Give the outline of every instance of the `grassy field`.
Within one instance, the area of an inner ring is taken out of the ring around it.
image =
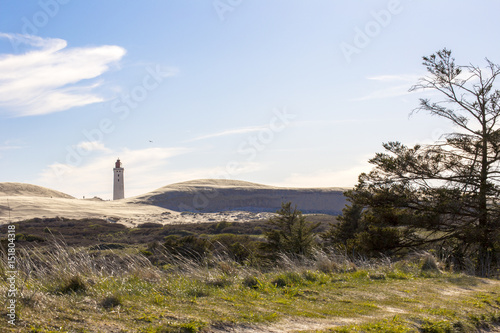
[[[101,241],[95,240],[93,245],[75,247],[55,241],[47,240],[38,246],[24,246],[21,240],[17,252],[18,265],[15,327],[8,323],[7,307],[0,308],[0,332],[272,332],[475,332],[500,323],[500,281],[478,278],[444,271],[430,255],[418,255],[395,262],[389,260],[369,261],[358,260],[353,262],[340,255],[327,254],[319,251],[313,259],[300,260],[283,256],[276,264],[263,266],[238,263],[222,255],[196,260],[166,255],[159,265],[153,265],[144,254],[145,248],[140,244],[126,244],[114,249],[96,247]],[[0,267],[2,304],[8,304],[9,274],[4,257]]]

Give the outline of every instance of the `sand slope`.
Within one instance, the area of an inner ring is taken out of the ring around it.
[[[203,179],[173,184],[163,187],[149,193],[128,199],[129,202],[153,205],[176,211],[200,212],[205,213],[233,210],[255,212],[276,212],[281,206],[282,202],[290,202],[297,205],[300,210],[305,213],[339,214],[347,202],[343,194],[344,188],[294,188],[276,187],[240,181],[228,180]]]
[[[40,186],[22,183],[5,182],[0,184],[0,196],[24,196],[37,197],[60,198],[65,198],[69,199],[74,198],[67,194]]]

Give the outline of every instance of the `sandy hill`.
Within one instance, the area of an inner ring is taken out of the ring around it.
[[[175,211],[182,211],[206,213],[225,211],[274,212],[280,208],[282,202],[291,202],[297,205],[300,210],[305,213],[339,214],[347,202],[343,194],[344,188],[298,188],[276,187],[235,180],[202,179],[168,185],[146,194],[128,199],[127,202],[153,205]]]
[[[282,202],[290,201],[305,213],[339,214],[346,203],[342,188],[290,188],[269,186],[241,181],[204,179],[172,184],[158,189],[152,192],[132,198],[113,201],[104,201],[97,198],[91,199],[77,199],[64,193],[35,185],[16,183],[0,183],[0,224],[34,218],[46,218],[59,217],[80,219],[87,218],[102,218],[132,226],[147,222],[167,224],[176,223],[196,223],[224,221],[235,222],[267,219],[280,208]]]
[[[39,197],[56,198],[60,198],[73,199],[74,197],[64,193],[40,186],[22,183],[6,182],[0,184],[0,196],[20,196]]]
[[[124,224],[129,225],[134,221],[142,222],[146,219],[158,216],[167,211],[163,208],[150,205],[134,205],[121,201],[83,200],[77,199],[67,194],[43,187],[30,184],[18,183],[0,183],[0,223],[5,223],[12,222],[34,218],[50,218],[55,217],[74,218],[78,219],[85,218],[104,218],[115,221],[119,220],[124,222]]]

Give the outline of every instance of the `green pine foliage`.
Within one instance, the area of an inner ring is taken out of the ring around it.
[[[314,231],[321,224],[308,222],[296,206],[292,209],[292,202],[282,203],[281,209],[277,211],[277,216],[269,220],[269,225],[271,229],[265,233],[267,243],[263,246],[275,253],[287,253],[307,256],[311,255],[312,251],[317,244]]]

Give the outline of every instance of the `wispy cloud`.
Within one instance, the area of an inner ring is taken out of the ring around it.
[[[418,81],[418,79],[422,77],[422,75],[408,74],[404,75],[382,75],[369,77],[366,79],[370,80],[388,82],[394,82],[398,81],[407,82],[412,82],[414,83]]]
[[[0,145],[0,151],[13,150],[17,149],[21,149],[22,147],[23,146],[11,145]]]
[[[408,74],[406,75],[382,75],[369,77],[366,79],[373,81],[377,81],[378,85],[383,85],[384,87],[376,90],[361,97],[354,100],[360,101],[364,101],[378,99],[383,99],[396,97],[403,96],[410,94],[409,90],[411,86],[417,83],[419,78],[423,75]]]
[[[111,65],[116,63],[127,53],[122,47],[109,45],[90,47],[68,48],[66,40],[54,38],[43,38],[36,36],[0,33],[0,38],[27,45],[31,50],[22,54],[6,54],[0,55],[0,106],[4,113],[16,116],[26,116],[47,114],[103,101],[102,97],[93,91],[103,83],[95,80],[110,69]],[[95,81],[83,81],[93,79]]]
[[[225,136],[243,134],[257,132],[258,132],[268,127],[264,126],[254,126],[252,127],[246,127],[234,129],[226,130],[218,132],[200,136],[194,138],[187,141],[187,142],[191,142],[203,140],[208,139]]]
[[[3,152],[20,149],[24,147],[20,145],[19,145],[12,141],[8,140],[1,144],[0,145],[0,159],[4,157],[3,156],[2,152]]]

